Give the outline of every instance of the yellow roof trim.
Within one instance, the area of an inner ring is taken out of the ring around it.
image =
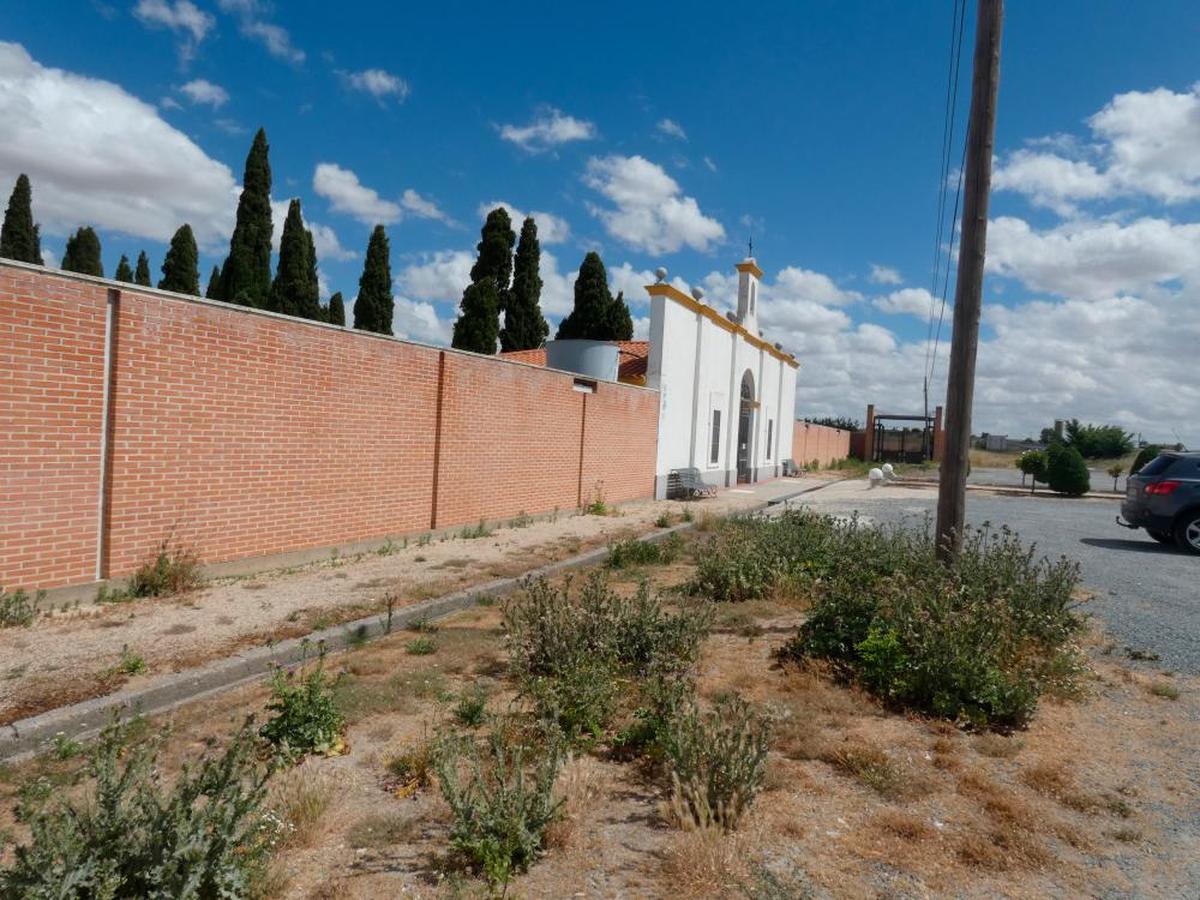
[[[747,260],[739,263],[734,267],[740,272],[747,272],[752,274],[756,277],[761,280],[763,276],[763,272],[754,261]]]
[[[777,349],[770,343],[751,333],[739,324],[731,321],[716,310],[696,300],[669,284],[662,283],[645,286],[647,291],[652,296],[665,296],[694,312],[706,317],[725,330],[739,335],[753,346],[766,352],[794,368],[799,368],[799,364],[794,356]]]

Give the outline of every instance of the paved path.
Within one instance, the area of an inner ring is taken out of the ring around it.
[[[1088,609],[1103,620],[1114,640],[1121,645],[1160,654],[1162,668],[1200,675],[1200,558],[1157,543],[1141,532],[1123,529],[1113,522],[1120,506],[1117,500],[1078,500],[1050,497],[1012,497],[969,491],[967,498],[967,517],[972,526],[986,522],[1010,527],[1048,556],[1064,555],[1081,563],[1083,582],[1097,593]],[[822,512],[845,514],[855,510],[880,522],[908,521],[920,527],[926,517],[934,514],[936,495],[935,490],[891,487],[868,491],[864,481],[849,481],[802,498],[802,503]]]

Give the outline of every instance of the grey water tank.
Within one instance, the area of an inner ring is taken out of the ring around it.
[[[546,345],[546,367],[571,372],[600,380],[616,381],[618,374],[618,348],[614,343],[594,340],[573,339],[549,341]]]

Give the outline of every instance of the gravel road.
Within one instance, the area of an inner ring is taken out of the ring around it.
[[[1064,555],[1081,563],[1083,582],[1096,593],[1087,610],[1102,619],[1113,639],[1123,646],[1159,654],[1163,668],[1200,676],[1200,558],[1156,543],[1141,531],[1130,531],[1115,524],[1119,501],[999,496],[982,492],[968,492],[967,513],[970,524],[1007,525],[1048,555]],[[920,526],[926,515],[934,515],[936,494],[934,490],[896,487],[868,490],[864,481],[847,481],[802,498],[804,504],[824,513],[845,514],[856,510],[878,522],[908,521]]]

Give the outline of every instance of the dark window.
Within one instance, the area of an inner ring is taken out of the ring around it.
[[[773,425],[773,420],[768,419],[768,428],[766,444],[766,459],[772,459],[772,453]]]
[[[1165,474],[1166,472],[1178,458],[1173,456],[1159,455],[1145,465],[1137,474],[1144,477],[1153,477]]]
[[[710,458],[710,463],[715,464],[719,462],[720,437],[721,410],[714,410],[712,418],[712,428]]]

